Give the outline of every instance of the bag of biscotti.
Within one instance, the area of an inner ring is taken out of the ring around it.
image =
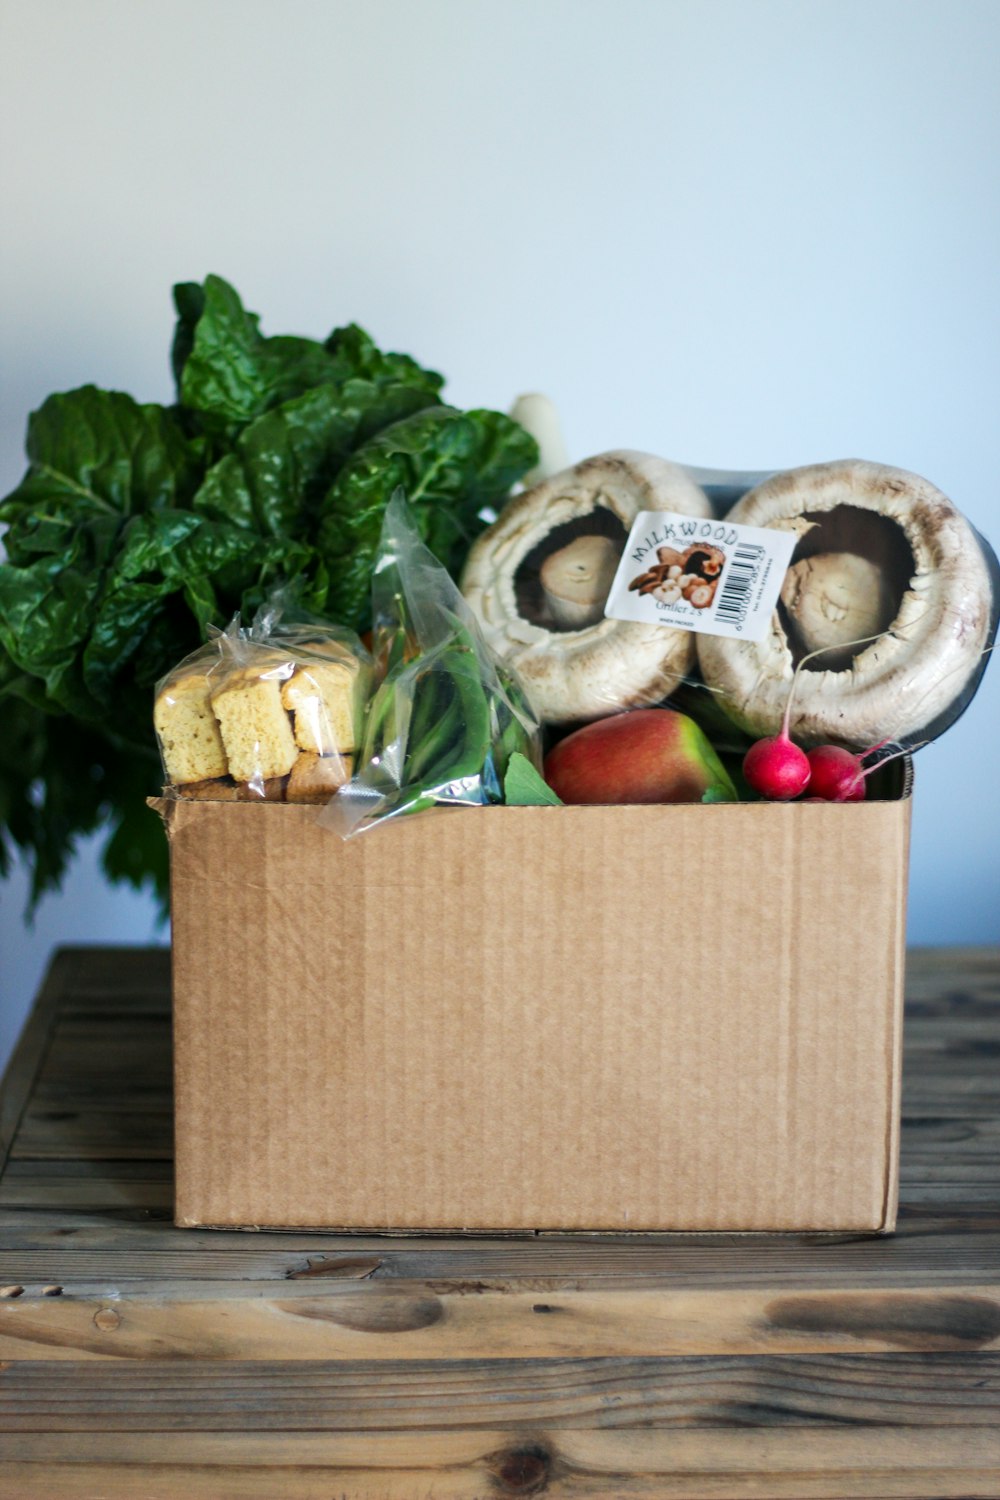
[[[163,764],[166,795],[204,800],[266,800],[325,803],[352,775],[371,678],[372,659],[354,632],[320,619],[299,614],[289,620],[279,598],[260,609],[249,627],[243,627],[237,614],[225,630],[213,630],[209,641],[177,665],[155,687],[154,722]]]

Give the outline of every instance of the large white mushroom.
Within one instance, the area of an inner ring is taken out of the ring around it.
[[[692,671],[695,659],[694,637],[686,631],[603,618],[604,607],[617,564],[635,517],[642,511],[673,511],[707,519],[713,512],[703,491],[680,466],[647,454],[623,450],[600,454],[554,475],[511,500],[495,523],[472,546],[462,580],[462,591],[480,619],[489,643],[516,668],[542,720],[551,723],[581,721],[631,706],[658,702]]]
[[[703,677],[731,718],[754,737],[778,731],[796,664],[812,650],[833,647],[802,667],[793,703],[792,734],[803,745],[832,741],[863,749],[885,739],[914,744],[934,737],[950,724],[971,698],[986,660],[983,654],[995,625],[995,557],[950,500],[929,482],[907,471],[859,460],[843,460],[775,474],[741,499],[726,520],[793,532],[799,539],[767,636],[755,642],[700,635],[697,650]]]

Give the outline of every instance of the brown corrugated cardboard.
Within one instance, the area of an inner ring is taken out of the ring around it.
[[[902,980],[909,799],[851,804],[451,809],[404,819],[346,842],[317,824],[316,809],[281,804],[162,802],[172,853],[178,1223],[189,1225],[508,1230],[890,1230],[895,1219]]]

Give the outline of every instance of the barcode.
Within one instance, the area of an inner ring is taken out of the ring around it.
[[[717,621],[739,629],[745,620],[751,600],[751,591],[759,570],[760,562],[765,553],[763,545],[743,543],[736,548],[727,571],[716,614]]]

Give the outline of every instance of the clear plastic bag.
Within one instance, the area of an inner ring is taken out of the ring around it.
[[[369,705],[357,770],[322,816],[346,837],[391,817],[440,805],[488,805],[504,801],[504,779],[512,756],[519,753],[538,769],[541,764],[539,722],[516,676],[485,644],[478,624],[450,576],[422,542],[402,493],[398,490],[386,510],[373,581],[374,650],[380,683]]]
[[[278,596],[259,611],[249,629],[241,627],[239,615],[157,684],[153,716],[164,769],[166,795],[201,800],[237,801],[254,800],[326,803],[352,775],[372,674],[371,657],[353,632],[311,617],[285,618],[284,604]]]

